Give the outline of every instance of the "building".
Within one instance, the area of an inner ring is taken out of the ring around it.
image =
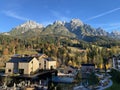
[[[84,72],[94,72],[95,70],[95,64],[81,64],[81,71]]]
[[[40,54],[36,55],[37,60],[38,58],[40,69],[56,69],[56,61],[49,57],[45,54]]]
[[[95,71],[95,64],[81,64],[81,66],[82,78],[89,78],[89,74]]]
[[[113,68],[118,69],[120,69],[120,55],[115,55],[117,56],[114,55],[112,60],[113,64]]]
[[[56,69],[56,61],[51,58],[40,58],[39,61],[40,65],[40,69]]]
[[[45,54],[38,54],[37,56],[38,60],[42,59],[43,58],[47,58],[49,57]]]
[[[17,73],[22,74],[31,74],[37,71],[38,69],[39,71],[39,61],[34,57],[12,57],[11,60],[9,60],[6,64],[5,73],[8,74],[13,74]]]
[[[72,66],[65,66],[64,69],[64,73],[69,73],[76,74],[77,72],[77,68]]]

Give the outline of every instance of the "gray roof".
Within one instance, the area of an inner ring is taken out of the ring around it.
[[[83,66],[95,66],[95,64],[80,64]]]
[[[50,61],[56,61],[51,58],[44,58],[45,60]]]
[[[7,61],[10,62],[16,63],[21,62],[29,62],[35,57],[13,57],[9,60],[11,61]]]

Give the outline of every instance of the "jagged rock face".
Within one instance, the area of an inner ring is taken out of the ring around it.
[[[97,34],[101,36],[106,36],[110,34],[104,30],[103,29],[99,27],[100,28],[98,28],[95,30],[99,33]]]
[[[109,38],[110,37],[117,39],[120,39],[120,31],[115,30],[113,31],[109,34]]]
[[[111,33],[111,34],[116,35],[120,35],[120,32],[116,30],[112,32]]]
[[[83,26],[84,25],[83,22],[78,19],[72,19],[70,23],[71,24],[71,28],[77,28],[79,26]]]
[[[32,20],[28,21],[14,28],[9,32],[8,31],[9,34],[14,36],[18,35],[23,34],[29,31],[36,32],[41,32],[41,30],[43,27],[43,25],[35,22],[36,21],[30,21]]]
[[[84,24],[81,20],[77,19],[73,19],[69,22],[67,22],[64,24],[67,29],[69,29],[69,31],[71,31],[73,33],[78,34],[76,33],[81,33],[81,32],[80,28],[83,27]]]
[[[16,29],[22,28],[27,29],[42,28],[43,28],[43,25],[30,20],[31,21],[27,21],[27,22],[16,27]]]
[[[74,37],[78,37],[76,38],[82,39],[86,36],[106,36],[114,38],[120,38],[120,32],[116,31],[112,32],[111,33],[107,32],[101,28],[97,28],[97,29],[94,28],[89,25],[83,23],[81,20],[77,19],[73,19],[69,22],[61,21],[56,21],[52,24],[45,27],[42,27],[44,26],[40,24],[35,22],[36,21],[31,21],[31,20],[26,22],[26,23],[20,25],[14,28],[9,32],[5,33],[2,34],[6,35],[10,35],[14,36],[21,35],[28,36],[32,34],[35,35],[51,35],[49,34],[53,35],[54,34],[67,36]]]
[[[59,25],[63,25],[64,27],[65,22],[61,21],[56,21],[52,24]]]
[[[60,35],[72,37],[76,37],[76,35],[70,32],[64,25],[65,23],[61,21],[55,21],[53,24],[49,25],[45,28],[44,29],[41,33],[43,35],[48,35],[52,34],[56,35]]]

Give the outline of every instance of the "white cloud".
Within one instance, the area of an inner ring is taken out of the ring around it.
[[[115,23],[104,23],[94,24],[92,25],[99,26],[120,26],[120,25],[119,21],[117,24],[117,22]]]
[[[67,17],[61,14],[61,13],[54,10],[50,10],[50,11],[54,17],[56,17],[58,20],[67,21],[71,19]]]
[[[100,23],[92,24],[93,26],[97,28],[100,27],[109,32],[110,32],[114,30],[120,30],[120,23],[118,22],[114,22],[116,23]]]
[[[113,30],[111,31],[116,30],[120,30],[120,25],[109,25],[103,28],[106,30]]]
[[[46,26],[53,23],[53,21],[46,21],[42,22],[43,25]]]
[[[106,24],[101,24],[101,25],[104,29],[108,31],[110,30],[114,31],[112,30],[120,30],[120,23],[110,23]]]
[[[116,8],[105,12],[92,17],[89,18],[85,21],[87,21],[101,17],[114,12],[120,10],[120,8]]]
[[[24,21],[30,20],[28,18],[21,16],[17,15],[17,13],[9,10],[10,11],[3,11],[3,13],[7,16],[17,19]]]

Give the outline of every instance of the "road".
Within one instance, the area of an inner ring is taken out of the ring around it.
[[[100,89],[97,90],[103,90],[108,88],[112,86],[113,83],[111,79],[110,78],[109,83],[108,85],[104,87],[100,86]]]

